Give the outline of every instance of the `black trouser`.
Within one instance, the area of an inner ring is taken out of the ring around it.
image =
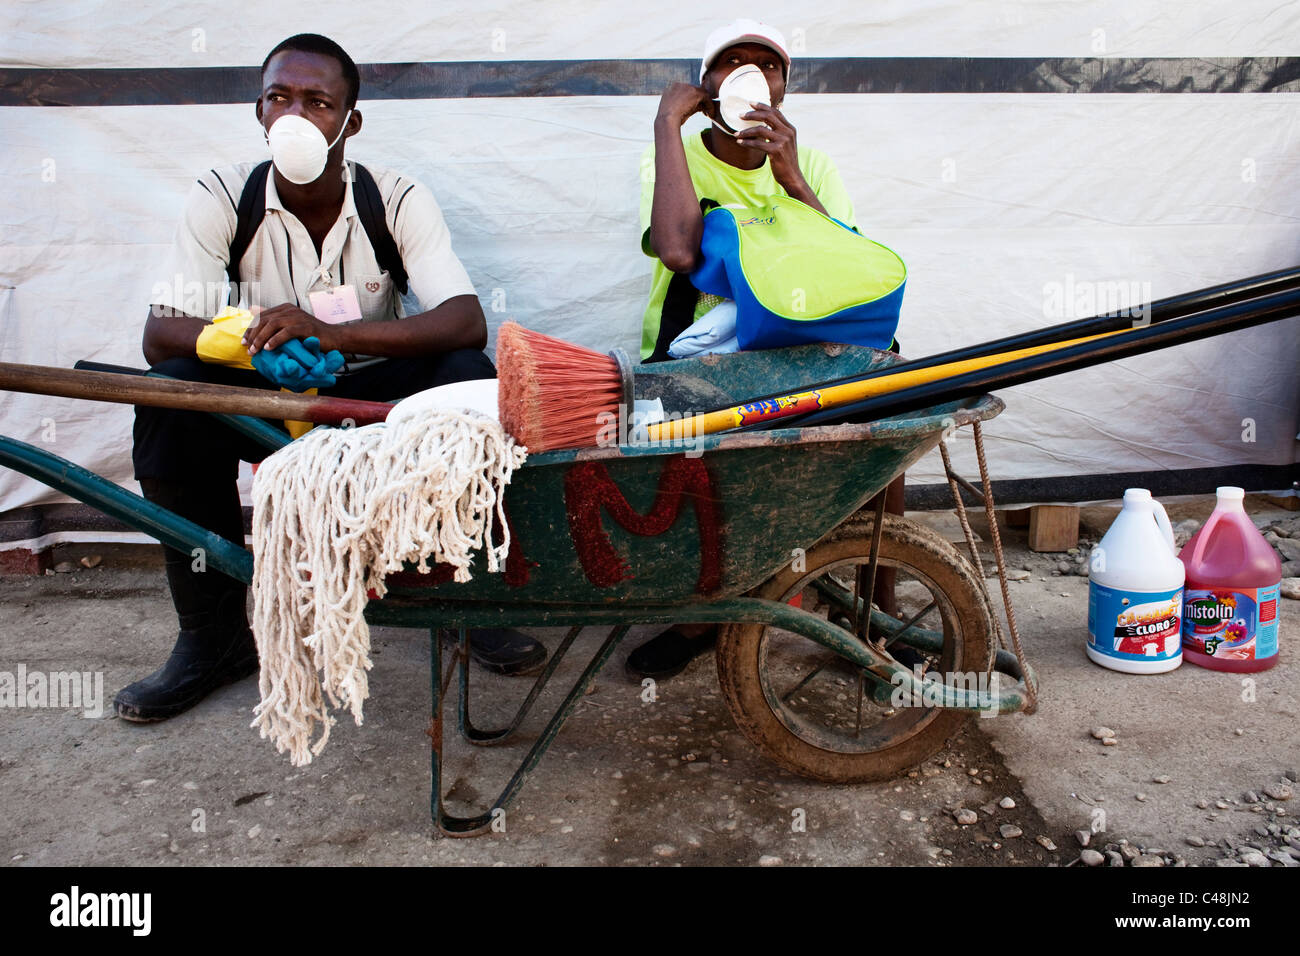
[[[271,451],[205,412],[137,406],[134,430],[133,461],[136,479],[153,479],[184,484],[223,485],[236,480],[239,461],[260,462]],[[430,388],[454,382],[495,377],[495,369],[483,351],[464,349],[443,354],[418,358],[391,358],[340,377],[334,387],[319,390],[321,395],[381,401],[394,400]],[[235,369],[202,362],[196,358],[175,358],[160,363],[151,370],[181,380],[267,389],[279,388],[255,371]],[[269,422],[283,431],[283,422]]]

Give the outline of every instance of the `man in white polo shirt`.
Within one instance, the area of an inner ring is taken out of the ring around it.
[[[345,142],[363,126],[356,104],[360,76],[352,59],[333,40],[304,33],[279,43],[264,62],[256,114],[271,148],[273,162],[212,169],[193,187],[145,328],[142,349],[153,370],[174,378],[262,388],[320,386],[322,394],[387,401],[450,382],[495,377],[486,354],[487,325],[472,283],[455,253],[439,207],[429,189],[392,171],[344,163]],[[186,710],[214,688],[257,671],[257,654],[245,614],[245,587],[178,551],[165,547],[168,582],[181,625],[175,648],[162,669],[120,691],[114,704],[119,715],[133,721],[161,720]],[[134,435],[134,471],[148,499],[242,545],[245,537],[236,480],[239,460],[259,461],[268,451],[207,414],[138,406]],[[540,665],[546,653],[539,643],[514,632],[475,632],[472,645],[477,661],[504,673],[520,673]],[[228,303],[258,313],[251,326],[221,315]],[[409,287],[424,311],[406,316],[398,293]]]

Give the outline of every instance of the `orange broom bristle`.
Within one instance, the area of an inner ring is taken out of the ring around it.
[[[558,449],[596,446],[601,432],[617,421],[624,393],[622,373],[613,357],[528,329],[510,320],[499,329],[497,350],[499,419],[504,429],[532,453]]]

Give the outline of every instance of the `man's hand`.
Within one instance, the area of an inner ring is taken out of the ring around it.
[[[735,136],[737,144],[766,153],[775,179],[789,195],[825,214],[826,211],[805,179],[799,166],[796,131],[792,124],[774,107],[760,103],[750,112],[743,115],[742,119],[759,121],[767,125],[751,127],[740,131]]]
[[[761,122],[767,125],[750,127],[735,133],[735,139],[739,144],[767,153],[774,179],[790,193],[793,187],[806,186],[798,161],[796,130],[777,108],[759,103],[741,119]]]
[[[323,353],[339,348],[336,340],[338,327],[323,322],[296,306],[286,303],[261,310],[254,324],[250,325],[244,335],[243,342],[250,356],[256,355],[262,349],[276,349],[291,339],[306,339],[312,336],[319,340]]]
[[[707,114],[711,98],[703,88],[690,84],[678,82],[668,86],[662,95],[657,118],[670,122],[680,128],[690,116],[698,112]]]

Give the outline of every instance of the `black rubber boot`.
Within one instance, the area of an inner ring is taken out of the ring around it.
[[[470,657],[486,670],[509,676],[526,676],[540,671],[547,658],[547,651],[544,645],[531,637],[516,630],[503,628],[470,629],[469,636]]]
[[[661,680],[674,676],[684,670],[691,661],[715,646],[719,631],[718,626],[712,626],[703,633],[692,638],[676,628],[671,628],[652,638],[631,652],[625,662],[625,672],[634,683],[647,678]]]
[[[544,645],[528,635],[516,630],[505,628],[469,629],[469,650],[471,659],[488,671],[508,676],[527,676],[540,672],[547,659],[547,651]],[[442,631],[444,644],[455,649],[458,643],[455,630],[449,629]]]
[[[139,722],[161,721],[187,710],[217,688],[258,671],[257,649],[245,613],[246,586],[211,568],[196,570],[193,556],[165,546],[166,575],[180,625],[175,647],[162,668],[121,690],[114,701],[117,714],[124,719]],[[204,487],[141,479],[146,498],[231,540],[243,543],[242,516],[235,487]]]

